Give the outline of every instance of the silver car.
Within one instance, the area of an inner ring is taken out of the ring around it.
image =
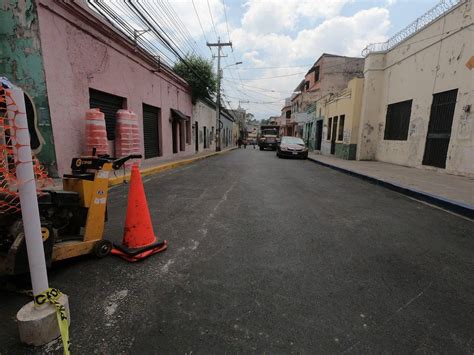
[[[308,158],[308,149],[304,142],[301,138],[288,136],[281,137],[280,143],[277,148],[277,152],[276,154],[279,158],[286,157],[292,157],[304,159]]]

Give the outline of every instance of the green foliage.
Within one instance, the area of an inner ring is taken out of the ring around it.
[[[185,58],[185,62],[181,61],[175,64],[173,69],[177,74],[187,81],[191,88],[192,94],[192,99],[194,104],[199,99],[212,99],[216,93],[217,89],[217,78],[212,69],[212,62],[198,56],[193,55],[189,55]]]

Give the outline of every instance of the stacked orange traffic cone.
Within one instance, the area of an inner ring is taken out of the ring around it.
[[[123,240],[121,245],[114,244],[112,254],[117,255],[128,261],[133,262],[141,260],[156,253],[163,251],[167,248],[167,240],[159,242],[154,233],[141,176],[137,165],[135,164],[132,168],[126,217]]]

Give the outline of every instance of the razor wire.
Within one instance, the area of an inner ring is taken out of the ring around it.
[[[385,42],[370,44],[362,50],[362,56],[365,57],[372,53],[383,53],[393,48],[403,41],[405,40],[436,20],[455,7],[462,3],[466,2],[468,0],[442,0],[436,5],[409,25],[394,35]]]

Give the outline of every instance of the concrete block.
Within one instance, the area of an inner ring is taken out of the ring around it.
[[[60,336],[60,332],[57,319],[56,311],[56,307],[50,304],[40,307],[35,307],[33,300],[20,309],[17,314],[17,319],[20,337],[20,341],[29,345],[40,346],[46,344]],[[63,294],[57,301],[65,307],[69,324],[70,322],[70,314],[69,310],[68,297]]]

